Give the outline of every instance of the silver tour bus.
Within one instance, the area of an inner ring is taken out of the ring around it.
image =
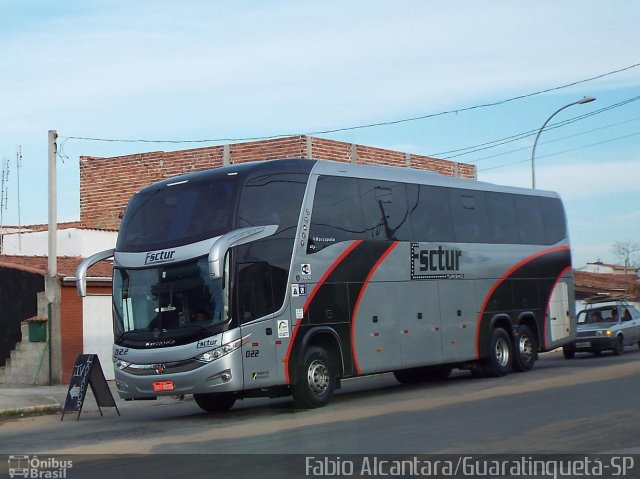
[[[531,370],[539,353],[573,342],[576,333],[570,248],[563,205],[556,193],[495,185],[409,169],[301,159],[288,159],[233,165],[167,179],[144,188],[131,198],[123,217],[115,249],[98,253],[83,261],[77,272],[79,294],[85,295],[88,266],[113,256],[114,369],[119,395],[126,400],[149,399],[164,395],[193,394],[198,405],[209,412],[230,409],[236,400],[248,397],[292,395],[298,408],[325,406],[343,379],[391,371],[402,384],[447,377],[453,368],[470,369],[475,375],[496,376]]]

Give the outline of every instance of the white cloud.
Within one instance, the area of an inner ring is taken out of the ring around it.
[[[382,2],[324,3],[321,7],[293,2],[258,4],[246,9],[197,2],[177,10],[164,3],[117,4],[115,9],[90,11],[76,18],[67,16],[42,21],[37,31],[24,32],[5,46],[0,62],[16,75],[12,83],[2,79],[0,124],[9,125],[8,133],[13,133],[16,114],[33,121],[44,115],[58,117],[81,115],[89,120],[87,128],[102,129],[98,117],[113,116],[113,106],[144,111],[143,118],[170,123],[173,117],[192,118],[195,103],[204,109],[195,116],[214,124],[263,130],[266,119],[286,132],[297,125],[298,131],[392,118],[467,104],[482,96],[505,97],[544,85],[552,86],[601,72],[590,59],[606,57],[608,66],[630,64],[628,45],[640,44],[640,31],[629,29],[625,38],[611,29],[623,13],[594,3],[570,3],[563,9],[552,1],[528,4],[463,2],[454,6],[409,2],[389,4]]]

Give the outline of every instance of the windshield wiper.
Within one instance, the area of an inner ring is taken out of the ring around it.
[[[120,335],[115,341],[116,344],[120,342],[120,341],[124,339],[125,335],[127,335],[132,331],[126,331],[120,334]]]

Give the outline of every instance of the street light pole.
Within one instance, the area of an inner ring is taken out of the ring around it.
[[[547,119],[542,125],[537,134],[533,146],[531,160],[532,184],[532,189],[536,189],[535,180],[535,153],[537,145],[538,140],[542,132],[551,119],[557,114],[561,111],[565,109],[574,105],[583,104],[591,102],[597,99],[594,97],[586,96],[579,100],[563,106],[550,115]]]

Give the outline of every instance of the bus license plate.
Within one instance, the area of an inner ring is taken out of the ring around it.
[[[169,391],[173,391],[175,388],[173,381],[169,380],[165,381],[155,381],[152,383],[153,391],[156,392]]]
[[[591,343],[588,341],[584,341],[586,342],[577,342],[576,345],[577,348],[587,348],[591,346]]]

